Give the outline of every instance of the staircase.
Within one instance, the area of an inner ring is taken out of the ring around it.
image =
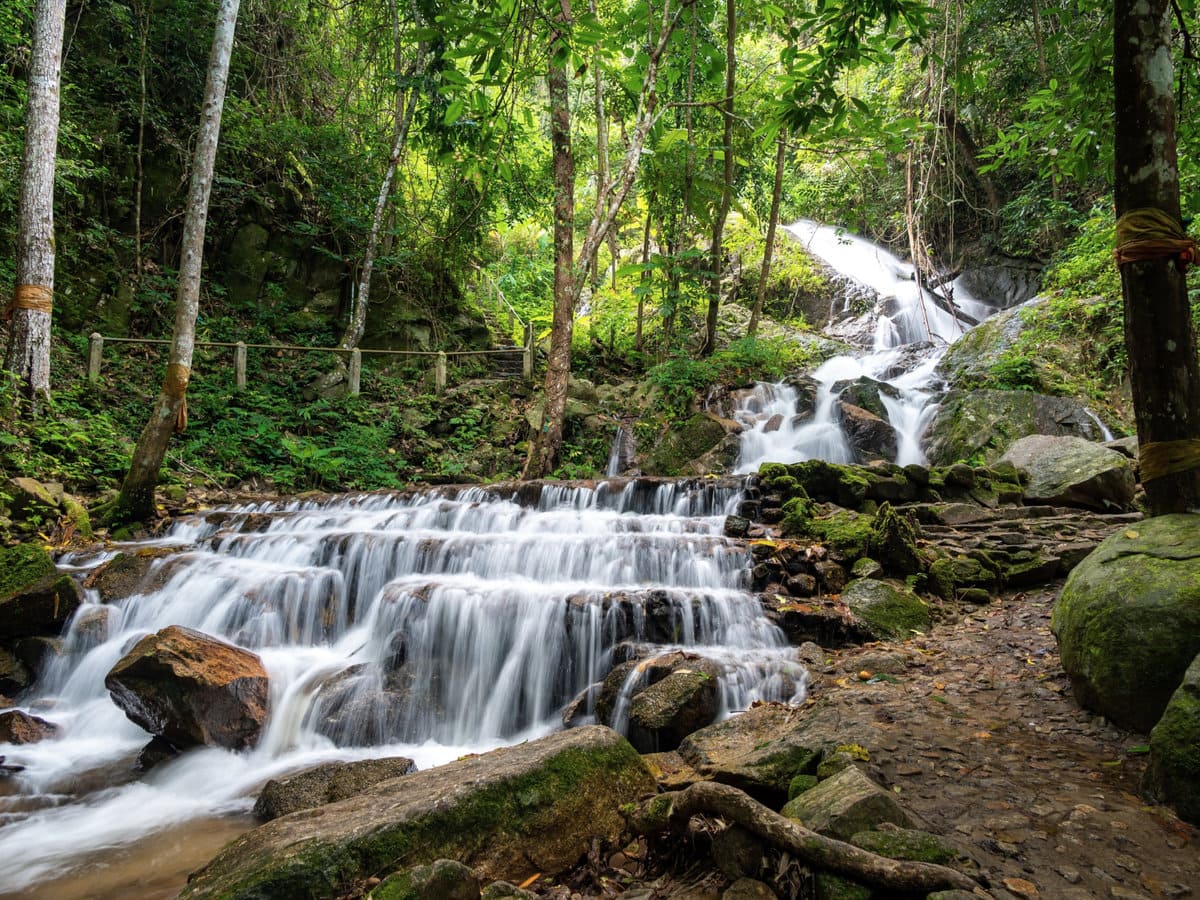
[[[518,333],[529,335],[529,327],[510,305],[495,282],[480,273],[475,292],[475,306],[487,325],[492,338],[492,350],[486,357],[488,368],[496,379],[524,378],[524,346],[514,340],[514,335]]]

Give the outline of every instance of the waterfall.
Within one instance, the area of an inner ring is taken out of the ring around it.
[[[180,822],[248,809],[254,792],[267,778],[318,761],[388,755],[408,755],[423,767],[560,729],[562,708],[605,677],[623,648],[684,649],[707,657],[720,667],[723,711],[729,714],[759,699],[802,700],[805,675],[780,631],[767,621],[749,587],[750,558],[744,546],[723,537],[723,523],[742,497],[741,482],[698,479],[676,483],[636,479],[592,485],[527,484],[493,488],[453,488],[407,495],[372,495],[211,511],[183,520],[158,544],[177,548],[154,563],[157,588],[105,605],[93,591],[66,635],[65,652],[44,671],[35,696],[22,697],[22,706],[61,725],[61,736],[38,744],[0,747],[9,764],[26,766],[0,801],[0,890],[15,890]],[[187,626],[255,651],[271,677],[270,716],[256,749],[240,753],[211,748],[193,749],[135,781],[129,764],[150,736],[127,720],[104,691],[103,677],[137,639],[168,625]],[[85,570],[108,556],[70,561]]]
[[[830,308],[850,312],[850,294],[877,296],[875,308],[858,318],[860,330],[866,331],[870,350],[832,358],[810,374],[816,385],[814,407],[809,415],[798,414],[799,393],[787,385],[758,384],[734,415],[744,426],[736,472],[753,473],[765,462],[798,462],[813,458],[842,463],[859,461],[842,426],[837,392],[849,382],[865,378],[880,384],[879,401],[895,434],[896,451],[894,461],[902,465],[926,461],[919,440],[936,411],[938,380],[934,370],[946,347],[979,320],[992,314],[996,308],[973,296],[956,281],[938,293],[919,285],[913,266],[871,242],[838,229],[803,220],[787,228],[803,246],[854,286],[841,305],[834,301]]]

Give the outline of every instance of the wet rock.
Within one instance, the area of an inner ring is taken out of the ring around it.
[[[148,772],[157,766],[178,756],[181,751],[164,738],[155,736],[140,751],[134,767],[139,772]]]
[[[843,744],[856,744],[869,749],[879,743],[879,730],[869,722],[847,721],[837,708],[819,703],[809,708],[794,708],[779,704],[762,704],[736,716],[695,732],[683,740],[678,753],[700,778],[733,785],[774,807],[785,801],[793,778],[800,774],[814,774],[822,758]]]
[[[15,654],[0,647],[0,694],[12,696],[21,692],[32,682],[33,676],[29,670],[18,658]]]
[[[995,590],[999,584],[999,577],[997,572],[987,567],[978,559],[964,556],[938,558],[929,567],[929,583],[933,590],[940,596],[946,599],[954,599],[965,588],[981,588],[987,591]]]
[[[1083,405],[1068,398],[1048,396],[1027,391],[970,390],[951,391],[943,401],[928,429],[925,444],[926,453],[932,465],[943,465],[965,459],[981,457],[990,462],[997,459],[1017,439],[1033,434],[1066,435],[1092,440],[1100,437],[1099,429]]]
[[[833,648],[859,644],[872,640],[871,631],[852,614],[844,602],[825,598],[798,602],[777,600],[765,609],[767,617],[782,629],[791,644],[812,642],[823,647]]]
[[[82,602],[82,593],[78,584],[69,576],[52,573],[0,598],[0,639],[38,636],[43,635],[58,635]]]
[[[894,459],[897,451],[898,437],[893,427],[884,419],[867,410],[849,403],[839,401],[837,405],[838,420],[847,437],[848,442],[859,460]]]
[[[629,743],[610,729],[590,725],[383,782],[350,799],[277,819],[241,836],[188,881],[182,898],[248,898],[255,896],[333,898],[380,867],[414,866],[449,857],[475,868],[482,878],[521,881],[532,871],[555,876],[586,853],[593,838],[614,841],[625,829],[620,807],[654,791],[654,781]]]
[[[440,859],[430,864],[417,866],[389,876],[373,889],[368,896],[369,900],[480,900],[480,880],[470,868],[454,860]]]
[[[1052,615],[1051,627],[1059,643],[1061,659],[1079,702],[1127,728],[1147,732],[1156,724],[1200,649],[1200,515],[1178,514],[1147,519],[1114,533],[1072,571]]]
[[[778,431],[782,426],[784,418],[782,414],[777,414],[768,419],[768,420],[763,427],[763,433],[770,433]]]
[[[1181,685],[1172,696],[1161,718],[1151,731],[1150,738],[1151,758],[1145,777],[1145,787],[1150,795],[1173,806],[1182,820],[1200,825],[1200,654],[1186,671]]]
[[[930,626],[930,615],[928,605],[913,592],[888,582],[871,579],[857,579],[849,584],[841,597],[851,611],[877,640],[905,640],[912,637],[914,632],[926,632]]]
[[[116,703],[134,723],[182,748],[209,744],[238,750],[255,744],[265,720],[268,696],[268,677],[257,655],[190,629],[172,625],[139,640],[106,676],[105,684]]]
[[[627,694],[627,725],[629,741],[641,752],[649,753],[674,749],[687,734],[712,722],[718,714],[720,667],[711,660],[692,654],[674,652],[640,660],[631,661],[616,667],[605,679],[595,703],[597,717],[601,723],[613,725],[622,693]]]
[[[56,736],[59,730],[57,725],[39,717],[31,715],[20,710],[8,710],[0,714],[0,743],[23,744],[35,743]]]
[[[1025,488],[1025,497],[1030,502],[1078,506],[1099,510],[1128,508],[1133,499],[1136,484],[1130,460],[1122,454],[1081,438],[1064,436],[1033,435],[1016,441],[1005,452],[1002,459],[1029,473],[1029,481]]]
[[[845,841],[857,833],[876,829],[882,823],[889,822],[909,829],[916,824],[890,793],[879,787],[856,767],[850,766],[787,803],[781,811],[784,816],[798,820],[810,829]]]
[[[149,593],[163,587],[169,578],[170,569],[161,562],[178,552],[169,548],[143,548],[133,552],[121,553],[110,560],[89,577],[87,586],[97,588],[103,602],[108,603],[141,593]]]
[[[265,822],[304,809],[308,809],[349,798],[384,780],[410,774],[416,770],[413,760],[405,757],[389,757],[349,762],[338,762],[322,764],[279,779],[272,779],[264,786],[254,806],[254,815]]]
[[[740,538],[745,538],[749,533],[751,523],[748,518],[730,515],[726,517],[724,527],[724,533],[727,537]]]

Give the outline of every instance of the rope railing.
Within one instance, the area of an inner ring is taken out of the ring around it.
[[[235,386],[239,391],[247,387],[247,351],[251,349],[274,351],[331,353],[349,356],[347,376],[350,395],[358,395],[361,391],[362,358],[365,355],[423,357],[432,358],[436,393],[441,394],[447,387],[447,361],[453,357],[521,355],[523,362],[523,379],[532,382],[534,347],[531,328],[524,326],[526,340],[523,347],[485,350],[437,351],[422,351],[328,347],[289,344],[217,341],[195,341],[195,347],[233,348],[234,355]],[[104,336],[94,332],[89,337],[88,368],[88,380],[95,382],[100,378],[104,345],[120,343],[163,346],[173,344],[169,339]]]
[[[498,283],[489,276],[485,275],[481,270],[477,270],[478,282],[486,299],[495,309],[498,313],[507,314],[508,322],[508,334],[511,339],[516,332],[516,326],[520,324],[520,333],[525,341],[529,340],[531,324],[522,317],[508,301]]]

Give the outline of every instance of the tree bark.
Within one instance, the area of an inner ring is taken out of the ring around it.
[[[200,121],[194,154],[183,233],[182,255],[177,288],[174,333],[164,382],[134,451],[130,469],[123,483],[111,520],[115,522],[146,521],[155,515],[154,495],[159,473],[172,432],[186,426],[186,390],[190,375],[195,339],[195,326],[198,310],[206,223],[232,48],[240,0],[221,0],[217,13]]]
[[[763,258],[755,300],[747,332],[748,336],[755,336],[765,300],[767,282],[769,278],[780,211],[783,182],[785,171],[787,144],[787,134],[785,129],[778,134],[772,199]]]
[[[21,382],[23,392],[30,398],[35,416],[42,401],[49,401],[50,345],[55,261],[53,207],[57,136],[59,122],[61,62],[66,0],[37,0],[34,9],[33,35],[28,81],[28,99],[18,218],[18,239],[14,295],[10,304],[11,324],[6,366]]]
[[[1140,449],[1141,471],[1151,515],[1200,510],[1200,370],[1184,275],[1176,261],[1167,256],[1124,263],[1121,268],[1125,332]],[[1170,40],[1170,0],[1114,0],[1115,198],[1118,218],[1140,209],[1159,210],[1177,224],[1181,219]],[[1182,452],[1183,463],[1163,464],[1176,449]]]
[[[570,369],[577,282],[583,273],[577,273],[573,248],[574,226],[574,160],[571,147],[569,82],[566,66],[566,43],[572,16],[570,0],[560,0],[560,12],[555,18],[549,41],[548,83],[555,190],[554,213],[554,303],[550,351],[548,355],[544,394],[545,402],[541,426],[530,442],[530,450],[523,475],[527,478],[543,478],[557,466],[561,449]],[[586,248],[580,258],[584,266],[589,257]]]
[[[723,180],[720,207],[713,227],[710,266],[711,276],[706,323],[706,337],[701,352],[702,357],[710,355],[716,348],[716,335],[721,297],[721,283],[723,271],[723,232],[732,202],[734,169],[733,136],[736,62],[735,47],[737,22],[735,0],[726,0],[726,55],[725,94],[723,106],[724,123],[723,140]]]
[[[737,788],[712,782],[699,782],[682,791],[657,795],[639,806],[630,817],[631,829],[638,833],[651,834],[665,830],[682,831],[693,815],[719,816],[744,828],[768,843],[793,855],[802,862],[887,891],[923,894],[941,890],[956,889],[971,892],[979,885],[965,875],[947,867],[928,863],[892,860],[815,832],[759,803]]]

